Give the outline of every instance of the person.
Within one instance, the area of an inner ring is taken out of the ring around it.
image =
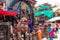
[[[45,37],[46,35],[46,39],[48,39],[48,30],[47,32],[48,28],[48,24],[47,26],[45,22],[44,28],[44,32],[43,30]]]
[[[30,38],[28,39],[33,40],[33,29],[34,31],[32,22],[29,18],[28,22],[29,30],[30,34],[29,32],[30,36]]]
[[[59,26],[60,25],[56,24],[56,33],[60,31],[58,31]]]
[[[29,19],[31,19],[31,15],[30,11],[27,11],[28,20]]]
[[[31,34],[33,32],[33,28],[31,20],[28,20],[28,25],[30,29]]]
[[[21,20],[22,25],[21,23],[22,29],[21,27],[22,31],[22,35],[24,36],[24,40],[28,40],[28,34],[29,28],[27,22],[28,19],[26,17],[22,17]]]
[[[21,40],[21,23],[19,19],[17,19],[17,27],[18,39]]]
[[[38,40],[42,40],[42,32],[40,26],[36,26],[38,27],[34,30],[36,30],[34,34],[36,34],[36,35],[38,39]]]
[[[38,40],[42,40],[42,33],[40,28],[39,27],[36,33],[37,33]]]

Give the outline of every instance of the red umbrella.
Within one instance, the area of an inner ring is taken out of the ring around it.
[[[4,11],[5,10],[0,10],[0,16],[15,16],[19,13],[15,11],[14,12]]]
[[[12,12],[7,12],[8,15],[11,16],[15,16],[19,13],[16,11]],[[10,14],[8,14],[8,13],[9,13]]]
[[[3,16],[7,13],[1,9],[0,12],[0,16]]]

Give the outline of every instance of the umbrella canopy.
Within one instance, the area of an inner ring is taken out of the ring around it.
[[[27,21],[27,19],[28,18],[25,17],[21,18],[20,22],[21,21]]]
[[[41,15],[41,14],[45,14],[43,15],[48,17],[49,18],[50,18],[54,17],[54,13],[53,10],[43,10],[45,11],[36,12],[35,11],[34,16],[38,16],[37,17]]]
[[[6,11],[3,11],[1,8],[0,11],[0,16],[2,16],[6,15]]]
[[[60,20],[60,15],[59,17],[55,17],[48,20],[48,21],[53,22],[59,20]]]
[[[0,12],[0,16],[15,16],[19,13],[15,11],[13,12],[5,11],[1,9]]]
[[[13,12],[8,12],[8,16],[15,16],[19,13],[15,11]],[[7,16],[7,15],[6,14],[6,16]]]

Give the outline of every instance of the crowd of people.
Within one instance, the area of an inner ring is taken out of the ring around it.
[[[54,29],[50,22],[45,22],[48,18],[47,17],[44,17],[44,15],[40,16],[40,18],[37,21],[36,16],[35,19],[33,20],[34,21],[34,25],[33,26],[32,19],[31,19],[31,13],[30,12],[25,12],[25,10],[22,10],[20,15],[18,15],[19,17],[17,18],[15,16],[12,16],[10,17],[10,16],[6,16],[3,18],[4,19],[4,21],[7,21],[7,22],[12,22],[11,35],[10,36],[12,37],[10,38],[12,40],[14,39],[14,40],[42,40],[42,38],[46,37],[47,39],[49,39],[49,40],[53,40],[53,38],[55,37],[54,33],[57,33],[59,28],[58,28],[59,26],[57,23],[56,26]],[[44,18],[42,19],[42,18]],[[1,6],[0,6],[1,7]],[[0,10],[1,10],[1,9]],[[5,19],[4,18],[5,18]],[[9,21],[10,20],[10,21]]]
[[[17,40],[24,40],[22,39],[27,40],[41,40],[45,37],[49,40],[54,40],[52,39],[58,36],[56,35],[55,34],[60,31],[57,30],[59,29],[59,26],[56,22],[56,26],[54,28],[51,23],[47,22],[43,23],[44,24],[40,23],[35,23],[33,27],[32,25],[32,21],[31,20],[26,18],[27,17],[22,17],[20,20],[19,18],[14,21],[13,31],[14,29],[13,35],[14,33],[16,38],[17,37],[17,38],[18,39],[14,38],[15,40],[19,39]]]

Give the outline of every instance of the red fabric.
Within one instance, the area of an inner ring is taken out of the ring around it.
[[[8,12],[6,13],[10,16],[15,16],[19,13],[15,11],[16,12]]]
[[[0,10],[0,16],[15,16],[19,13],[15,11],[14,12],[4,11],[5,10]]]
[[[49,33],[49,37],[50,36],[54,37],[54,34],[55,30],[54,29]]]

